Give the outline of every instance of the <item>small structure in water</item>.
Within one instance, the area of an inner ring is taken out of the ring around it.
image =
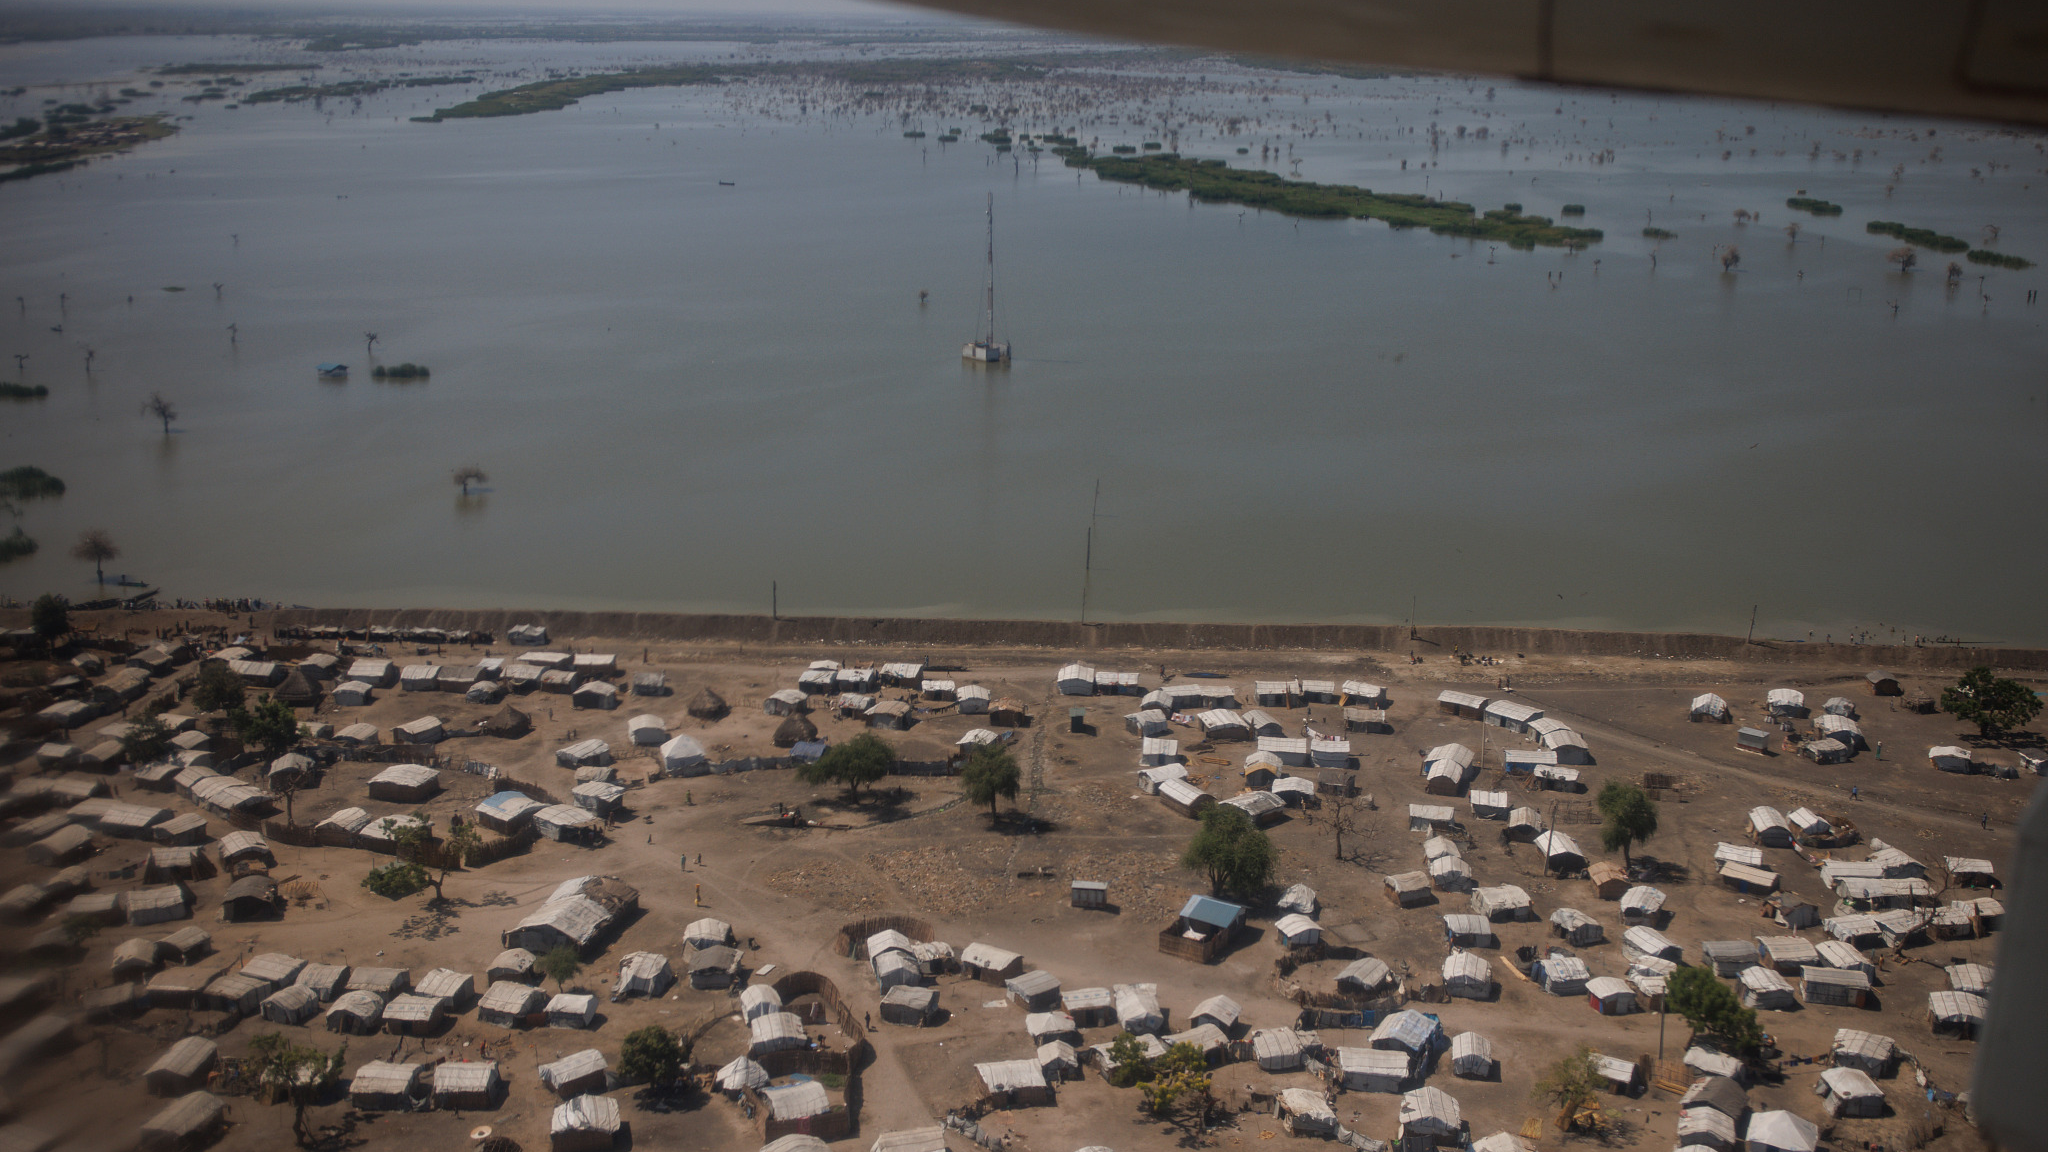
[[[316,365],[316,373],[320,379],[346,379],[348,375],[348,365],[339,363],[328,362]]]

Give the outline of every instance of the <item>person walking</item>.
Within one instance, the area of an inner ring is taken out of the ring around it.
[[[1988,813],[1980,815],[1980,828],[1984,830],[1988,830]]]

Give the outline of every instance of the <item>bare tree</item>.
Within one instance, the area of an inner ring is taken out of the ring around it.
[[[151,397],[143,406],[143,413],[159,418],[162,423],[164,435],[168,436],[171,421],[179,415],[173,404],[159,393],[152,393]]]
[[[472,483],[480,484],[488,481],[488,476],[480,466],[475,464],[466,464],[454,470],[452,476],[453,482],[460,486],[462,495],[466,497],[470,495],[470,487]]]
[[[1790,244],[1796,244],[1800,233],[1802,229],[1801,225],[1796,221],[1787,225],[1784,230]]]
[[[1730,272],[1740,261],[1739,249],[1733,244],[1723,246],[1719,252],[1718,257],[1725,273]]]
[[[1947,264],[1946,279],[1950,286],[1958,285],[1964,274],[1964,270],[1960,264],[1952,261]]]
[[[1888,261],[1897,265],[1902,273],[1910,271],[1917,263],[1917,251],[1910,246],[1902,246],[1891,251],[1887,257]]]
[[[1345,837],[1357,833],[1359,824],[1358,805],[1356,798],[1347,793],[1339,793],[1325,803],[1325,823],[1333,842],[1333,855],[1337,861],[1345,860]]]
[[[364,333],[366,341],[366,357],[373,355],[374,344],[379,340],[378,333],[367,331]]]
[[[97,582],[104,584],[103,563],[119,556],[121,551],[104,529],[93,528],[83,531],[71,551],[74,558],[95,563]]]
[[[1992,224],[1983,226],[1982,233],[1986,247],[1998,243],[2000,235],[2000,226]]]

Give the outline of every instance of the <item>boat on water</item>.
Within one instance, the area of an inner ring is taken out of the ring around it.
[[[996,339],[995,316],[995,270],[993,250],[993,193],[988,196],[987,215],[987,269],[985,295],[985,315],[983,329],[978,337],[964,346],[962,352],[963,359],[973,362],[996,364],[1008,363],[1012,357],[1009,342]]]

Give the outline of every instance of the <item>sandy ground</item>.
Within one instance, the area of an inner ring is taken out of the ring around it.
[[[1176,864],[1193,825],[1135,789],[1137,741],[1121,724],[1135,698],[1058,698],[1051,683],[1065,653],[980,648],[927,654],[954,679],[1027,699],[1037,720],[1017,742],[1027,788],[1017,804],[1045,822],[1037,834],[997,830],[946,778],[891,778],[874,797],[803,785],[788,771],[653,781],[628,793],[629,813],[601,848],[553,844],[448,879],[448,905],[380,899],[359,885],[378,858],[360,850],[277,847],[276,877],[315,880],[321,893],[270,923],[222,924],[216,914],[224,877],[192,883],[199,923],[228,957],[278,950],[315,961],[483,971],[509,928],[564,878],[595,872],[638,885],[643,909],[575,981],[604,996],[623,954],[650,949],[680,959],[682,926],[708,913],[734,922],[750,968],[811,969],[832,977],[859,1011],[880,999],[866,967],[830,951],[836,928],[862,914],[918,915],[957,948],[977,939],[1018,951],[1071,987],[1154,981],[1174,1031],[1197,1001],[1220,991],[1242,1003],[1246,1028],[1292,1024],[1269,907],[1254,908],[1251,936],[1211,966],[1159,954],[1155,934],[1199,881]],[[1685,867],[1691,880],[1668,885],[1671,935],[1696,960],[1698,942],[1774,933],[1755,905],[1714,881],[1715,842],[1745,839],[1744,813],[1760,802],[1837,813],[1933,865],[1946,853],[2004,858],[2030,783],[1944,776],[1927,765],[1925,748],[1959,737],[1953,718],[1910,713],[1869,695],[1859,666],[1829,670],[1619,657],[1514,657],[1490,668],[1392,653],[1097,653],[1096,667],[1141,671],[1146,687],[1193,670],[1223,672],[1247,699],[1254,677],[1366,678],[1390,686],[1392,735],[1353,735],[1360,788],[1378,803],[1338,860],[1325,816],[1298,812],[1274,829],[1281,885],[1303,880],[1320,892],[1325,935],[1432,983],[1445,951],[1438,915],[1466,909],[1464,896],[1398,911],[1381,897],[1383,873],[1422,867],[1421,835],[1406,831],[1405,805],[1423,799],[1418,750],[1453,740],[1477,748],[1497,779],[1501,747],[1532,747],[1528,738],[1438,713],[1432,700],[1446,686],[1497,696],[1498,677],[1512,676],[1514,696],[1578,727],[1599,762],[1582,773],[1590,788],[1656,771],[1679,778],[1645,854]],[[655,762],[628,743],[624,721],[644,709],[734,756],[766,751],[775,722],[759,704],[816,658],[892,660],[894,653],[628,642],[556,635],[550,648],[617,653],[623,672],[665,670],[674,694],[604,712],[573,711],[566,696],[514,697],[537,727],[520,740],[460,736],[439,749],[453,764],[479,760],[566,796],[573,779],[552,752],[578,736],[608,739],[629,782],[647,777]],[[703,1031],[694,1059],[716,1065],[745,1049],[731,994],[679,988],[662,999],[606,1003],[595,1031],[504,1030],[464,1013],[433,1038],[352,1038],[347,1064],[394,1056],[501,1059],[511,1089],[491,1113],[349,1116],[345,1102],[314,1109],[315,1124],[353,1126],[347,1142],[368,1149],[458,1146],[481,1123],[531,1149],[545,1148],[552,1098],[536,1081],[537,1064],[592,1045],[614,1058],[625,1034],[650,1022]],[[1431,1076],[1460,1102],[1475,1137],[1546,1114],[1528,1095],[1545,1065],[1582,1043],[1631,1060],[1660,1051],[1659,1016],[1599,1017],[1579,998],[1552,998],[1508,968],[1514,947],[1550,941],[1543,921],[1500,927],[1497,1000],[1428,1006],[1452,1033],[1474,1029],[1491,1038],[1502,1067],[1497,1083]],[[878,1025],[858,1134],[838,1146],[865,1148],[878,1133],[925,1124],[979,1095],[972,1063],[1031,1056],[1020,1009],[998,1004],[1001,989],[952,977],[937,981],[945,1022],[927,1030]],[[139,1075],[171,1040],[206,1021],[157,1009],[132,1022],[102,1026],[75,1052],[20,1072],[9,1088],[21,1118],[92,1147],[118,1141],[155,1108]],[[1885,963],[1878,1007],[1765,1012],[1765,1025],[1788,1054],[1823,1054],[1838,1026],[1892,1035],[1942,1089],[1966,1089],[1973,1045],[1931,1035],[1923,1008],[1953,958],[1991,962],[1996,939],[1935,943]],[[1239,1148],[1286,1137],[1270,1115],[1245,1114],[1204,1135],[1142,1117],[1135,1094],[1093,1078],[1061,1086],[1057,1106],[996,1113],[986,1126],[1043,1152],[1101,1143],[1117,1149]],[[1688,724],[1685,704],[1700,691],[1721,693],[1744,723],[1761,716],[1763,692],[1779,685],[1856,700],[1873,752],[1833,767],[1736,751],[1733,726]],[[1476,843],[1466,855],[1479,882],[1522,884],[1541,916],[1568,904],[1605,923],[1610,942],[1582,951],[1595,975],[1623,973],[1620,915],[1584,881],[1547,878],[1532,848],[1508,849],[1457,800]],[[716,1097],[670,1113],[644,1109],[622,1088],[632,1147],[750,1149],[760,1142],[734,1106]],[[459,732],[496,709],[451,695],[392,691],[364,709],[322,708],[320,720],[395,725],[431,713]],[[1907,1128],[1927,1110],[1908,1069],[1885,1086],[1894,1115],[1835,1124],[1834,1146],[1912,1145]],[[351,804],[396,814],[411,806],[368,801],[363,783],[383,765],[343,762],[294,803],[302,825]],[[1676,1100],[1657,1092],[1610,1101],[1621,1124],[1612,1147],[1665,1148],[1673,1144]],[[291,1111],[236,1096],[223,1149],[286,1147]],[[66,999],[108,982],[108,954],[123,940],[181,925],[106,929],[81,962],[58,971]],[[1786,1107],[1819,1121],[1812,1064],[1752,1091],[1755,1108]],[[1349,1126],[1383,1139],[1395,1130],[1396,1095],[1343,1094],[1337,1112]],[[426,810],[441,828],[485,795],[485,779],[454,769]],[[1816,869],[1793,851],[1766,851],[1789,890],[1831,910]],[[1308,1073],[1270,1075],[1236,1064],[1217,1072],[1218,1088],[1315,1086]],[[891,740],[948,745],[980,720],[946,712]],[[1115,912],[1069,908],[1069,879],[1107,879]],[[789,831],[743,824],[780,804],[801,804],[817,826]],[[734,709],[716,724],[687,718],[683,702],[709,685]],[[16,849],[0,851],[0,889],[44,874]],[[1220,745],[1228,764],[1194,763],[1220,795],[1249,746]],[[1334,705],[1274,712],[1289,726],[1340,727]],[[134,842],[107,839],[94,869],[114,869],[145,854]],[[252,1019],[220,1038],[231,1057],[274,1026]],[[1939,1111],[1943,1147],[1968,1144],[1960,1114]],[[1662,1052],[1675,1060],[1688,1034],[1677,1018],[1662,1022]],[[1324,991],[1340,962],[1322,961],[1292,979]],[[813,712],[823,736],[841,741],[858,725]],[[329,1049],[340,1043],[315,1020],[295,1037]],[[1091,734],[1066,731],[1066,708],[1085,705]],[[463,664],[485,650],[454,647],[428,661]],[[1565,827],[1599,858],[1595,826]],[[1364,1033],[1325,1032],[1326,1045],[1364,1044]],[[148,792],[152,802],[187,811],[183,798]],[[1545,1127],[1541,1147],[1565,1143]]]

